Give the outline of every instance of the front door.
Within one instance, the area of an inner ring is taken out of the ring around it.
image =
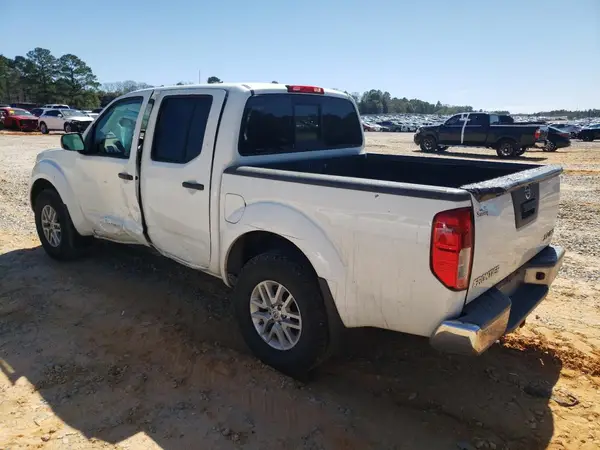
[[[137,195],[136,151],[142,115],[152,91],[148,91],[131,95],[120,99],[108,106],[88,130],[84,137],[86,154],[80,154],[76,160],[77,192],[84,217],[91,223],[95,236],[122,243],[145,243],[141,217]]]
[[[440,126],[439,133],[439,140],[438,144],[443,145],[454,145],[461,144],[461,134],[463,127],[464,123],[463,121],[464,115],[458,114],[448,119],[445,123]]]
[[[40,118],[40,122],[44,122],[49,130],[62,130],[62,122],[59,117],[61,111],[57,110],[49,110]]]
[[[198,268],[207,268],[210,262],[210,198],[212,158],[219,118],[225,98],[225,90],[206,88],[189,89],[163,91],[157,96],[150,118],[142,155],[141,176],[141,198],[148,235],[154,247],[162,253],[187,265]]]

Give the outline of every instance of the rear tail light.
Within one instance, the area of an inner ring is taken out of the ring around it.
[[[441,212],[436,215],[433,220],[430,256],[432,272],[440,282],[450,289],[455,290],[464,290],[469,286],[473,248],[473,221],[471,208],[461,208]]]
[[[319,87],[311,86],[288,85],[287,85],[286,85],[288,92],[299,93],[323,94],[324,94],[324,89]]]
[[[536,140],[540,138],[541,132],[539,128],[537,129],[536,130],[534,136]]]

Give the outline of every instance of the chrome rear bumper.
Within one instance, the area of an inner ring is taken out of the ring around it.
[[[562,247],[554,246],[548,246],[515,273],[522,279],[517,288],[509,294],[502,292],[502,282],[468,304],[460,317],[442,322],[431,336],[430,342],[433,347],[445,352],[469,355],[479,355],[486,350],[504,334],[511,332],[524,322],[526,318],[539,303],[545,298],[549,291],[549,287],[556,277],[561,266],[565,252]]]

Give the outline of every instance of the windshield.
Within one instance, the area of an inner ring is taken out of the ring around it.
[[[60,112],[65,116],[86,116],[86,114],[81,111],[72,109],[61,109]]]
[[[22,109],[13,109],[8,113],[11,115],[17,115],[28,116],[32,115],[29,111]]]

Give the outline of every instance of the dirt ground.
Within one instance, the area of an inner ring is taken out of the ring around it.
[[[430,349],[425,339],[370,329],[348,330],[344,347],[307,382],[294,381],[257,362],[246,349],[230,312],[229,293],[221,282],[140,249],[100,243],[89,258],[64,265],[46,258],[37,238],[27,197],[28,177],[38,150],[59,145],[59,135],[0,134],[0,449],[42,448],[47,449],[361,449],[600,449],[600,143],[574,142],[571,148],[551,154],[531,150],[522,160],[563,165],[561,209],[554,240],[568,249],[565,264],[547,300],[536,309],[526,326],[477,359],[443,355]],[[368,151],[419,155],[410,134],[371,133],[367,135]],[[494,151],[452,148],[448,156],[496,160]]]

